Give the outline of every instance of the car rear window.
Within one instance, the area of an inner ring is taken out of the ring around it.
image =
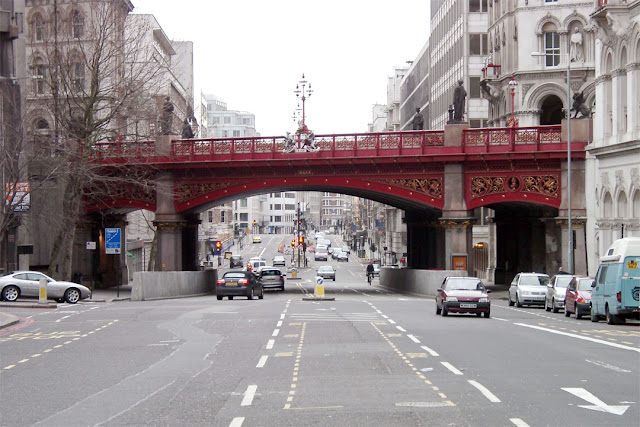
[[[547,285],[549,281],[549,277],[545,276],[532,276],[526,275],[528,276],[522,276],[519,283],[520,285],[531,286],[545,286]]]
[[[261,273],[262,276],[280,276],[281,274],[282,273],[278,270],[262,270]]]
[[[245,275],[242,273],[225,273],[223,277],[223,278],[228,279],[240,279],[245,278]]]

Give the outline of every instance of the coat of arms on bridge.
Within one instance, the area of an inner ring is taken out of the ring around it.
[[[319,151],[320,148],[316,146],[315,135],[305,124],[305,102],[307,98],[311,96],[313,92],[311,88],[311,84],[305,80],[304,73],[294,92],[298,98],[301,94],[302,108],[295,109],[293,118],[295,122],[297,116],[301,113],[301,119],[298,123],[299,127],[293,136],[288,131],[285,137],[285,142],[283,152],[289,153],[292,152],[312,152]]]

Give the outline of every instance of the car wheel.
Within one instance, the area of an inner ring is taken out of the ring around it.
[[[516,307],[521,307],[524,306],[520,303],[518,295],[516,293],[516,299],[515,303]]]
[[[490,318],[490,311],[488,311],[484,313],[484,317],[486,318]]]
[[[217,300],[222,300],[223,298],[223,296],[219,295],[217,295]]]
[[[442,313],[441,313],[443,317],[446,317],[448,314],[448,310],[446,306],[444,304],[442,308]]]
[[[247,296],[247,297],[249,300],[253,300],[254,296],[254,290],[255,289],[251,288]]]
[[[334,276],[333,280],[335,283],[336,278]]]
[[[233,296],[228,296],[229,301],[230,300],[233,300]]]
[[[509,306],[513,306],[514,304],[515,303],[511,300],[510,293],[509,295],[508,304]]]
[[[284,289],[284,285],[283,285],[280,290],[283,292],[284,292],[285,288]]]
[[[552,299],[552,305],[551,310],[552,308],[553,313],[557,313],[559,312],[559,308],[556,306],[555,299]]]
[[[481,317],[483,315],[481,314],[483,313],[480,312],[476,313],[477,318],[478,317]]]
[[[551,306],[550,308],[547,302],[547,300],[545,297],[545,300],[544,307],[547,312],[551,311]]]
[[[595,322],[594,323],[599,321],[599,317],[594,313],[593,307],[591,307],[590,312],[590,316],[591,322]]]
[[[64,298],[67,303],[71,304],[75,304],[80,300],[81,296],[80,291],[74,288],[70,288],[65,291]]]
[[[437,302],[436,303],[436,315],[440,315],[442,310],[440,310],[442,309],[438,307]]]
[[[616,323],[616,316],[615,316],[610,313],[608,305],[605,308],[605,315],[607,324],[611,325],[615,325]]]
[[[568,304],[565,303],[565,307],[564,311],[565,317],[570,317],[571,313],[568,308]]]
[[[263,288],[259,296],[259,299],[264,299],[264,290]]]
[[[575,315],[576,319],[580,319],[582,316],[582,315],[579,311],[579,309],[576,303],[575,311]]]
[[[2,292],[2,296],[4,300],[12,302],[17,300],[19,296],[20,292],[18,287],[11,285],[6,287],[5,287]]]

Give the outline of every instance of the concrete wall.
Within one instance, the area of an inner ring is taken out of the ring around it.
[[[385,288],[392,289],[395,291],[433,297],[436,295],[436,291],[441,285],[445,277],[450,276],[467,276],[467,271],[441,270],[398,269],[382,267],[380,273],[380,285]]]
[[[217,270],[213,269],[208,269],[201,271],[179,271],[157,272],[135,272],[133,278],[131,296],[131,301],[141,301],[157,299],[186,297],[210,294],[214,292],[218,274]]]

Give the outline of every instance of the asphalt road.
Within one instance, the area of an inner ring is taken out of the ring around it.
[[[54,309],[11,308],[22,321],[0,332],[0,426],[81,426],[92,425],[119,426],[303,426],[320,425],[343,426],[634,426],[640,419],[640,330],[637,325],[608,325],[546,312],[542,308],[508,308],[506,301],[494,298],[491,319],[462,315],[437,316],[433,299],[393,294],[366,282],[363,265],[353,261],[348,263],[327,262],[337,267],[337,281],[324,281],[326,295],[336,301],[307,301],[302,298],[313,294],[316,262],[296,280],[287,280],[285,292],[268,291],[263,300],[216,300],[215,296],[160,301],[63,304]],[[263,243],[243,248],[245,260],[260,252],[269,261],[280,238],[263,235]]]

